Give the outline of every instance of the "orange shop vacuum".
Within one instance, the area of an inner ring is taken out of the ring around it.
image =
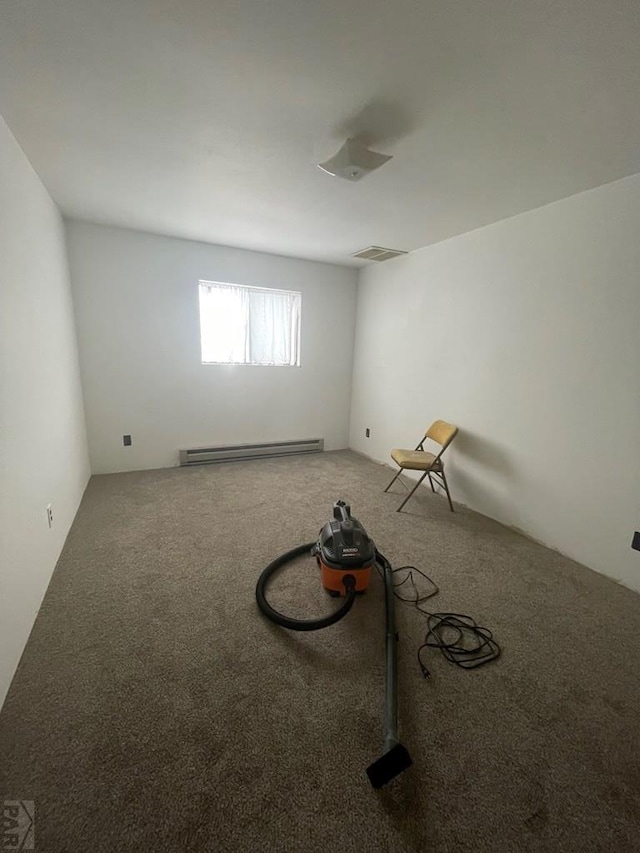
[[[413,764],[408,751],[400,742],[398,736],[397,692],[397,648],[398,638],[395,622],[394,595],[391,564],[377,549],[361,523],[351,515],[349,506],[341,499],[333,505],[333,517],[320,531],[317,541],[301,545],[283,554],[270,563],[261,574],[256,587],[256,599],[261,612],[272,622],[290,630],[311,631],[325,628],[336,623],[350,611],[358,594],[364,593],[368,588],[373,567],[381,570],[385,586],[385,649],[386,665],[384,731],[384,752],[366,770],[369,779],[374,788],[380,788]],[[327,616],[312,620],[293,619],[278,612],[266,601],[265,590],[270,579],[282,566],[305,553],[315,556],[321,572],[321,584],[331,596],[345,598],[339,607]]]

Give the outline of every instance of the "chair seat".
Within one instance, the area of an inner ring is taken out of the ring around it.
[[[442,460],[436,461],[436,457],[432,454],[426,451],[421,451],[401,449],[395,449],[391,451],[391,456],[396,463],[402,468],[413,470],[442,470]]]

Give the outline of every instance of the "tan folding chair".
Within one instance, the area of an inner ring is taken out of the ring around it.
[[[400,469],[386,488],[385,493],[389,489],[404,470],[416,470],[425,472],[396,510],[400,511],[426,477],[428,477],[433,492],[435,493],[434,481],[445,490],[451,511],[454,511],[449,490],[444,471],[443,454],[458,432],[457,427],[445,421],[436,420],[429,428],[415,450],[397,449],[392,450],[391,457],[399,465]],[[424,443],[428,438],[440,446],[440,452],[436,455],[424,450]]]

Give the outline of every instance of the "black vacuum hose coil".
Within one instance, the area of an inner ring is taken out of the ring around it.
[[[264,569],[259,578],[256,588],[256,598],[259,609],[269,620],[285,628],[298,631],[313,631],[328,627],[336,623],[349,612],[356,598],[355,579],[352,575],[347,575],[343,578],[347,593],[344,602],[337,610],[325,617],[311,620],[296,619],[288,617],[274,609],[266,599],[265,590],[272,575],[285,564],[304,554],[312,554],[316,546],[315,541],[298,546],[286,552],[275,559]]]

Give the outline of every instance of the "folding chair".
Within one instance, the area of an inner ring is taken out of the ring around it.
[[[445,475],[442,455],[457,434],[459,428],[445,421],[436,420],[425,433],[415,450],[397,449],[392,450],[391,457],[399,465],[400,469],[386,488],[385,493],[389,489],[404,470],[416,470],[425,472],[396,510],[400,511],[426,477],[428,477],[433,492],[435,493],[434,482],[444,489],[452,512],[454,511],[448,486]],[[436,455],[424,450],[424,443],[428,438],[440,446],[440,452]]]

